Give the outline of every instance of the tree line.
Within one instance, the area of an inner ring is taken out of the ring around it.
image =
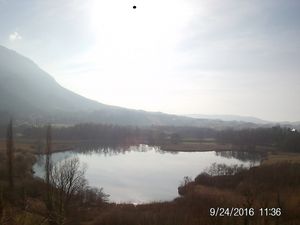
[[[265,146],[274,147],[278,149],[283,151],[300,152],[300,135],[299,131],[290,128],[286,128],[278,126],[274,126],[276,127],[266,128],[247,129],[239,130],[225,130],[217,132],[216,140],[221,143],[227,143],[234,144],[240,146],[247,146],[250,150],[255,148],[257,146]]]
[[[55,127],[53,134],[55,139],[82,140],[96,140],[100,142],[109,144],[118,143],[144,143],[153,144],[178,143],[182,140],[191,139],[203,140],[209,138],[213,139],[217,142],[226,144],[227,143],[242,146],[247,146],[249,150],[253,149],[257,146],[266,146],[278,148],[281,150],[287,151],[300,152],[300,135],[299,131],[284,127],[276,126],[268,128],[243,129],[239,130],[229,129],[221,130],[217,130],[210,128],[182,127],[162,126],[143,127],[121,126],[101,124],[80,124],[75,126],[65,127]],[[37,138],[43,131],[44,127],[30,127],[23,130],[24,136],[30,138]]]
[[[52,128],[53,131],[52,135],[55,140],[98,141],[96,142],[109,145],[128,144],[126,145],[143,143],[153,145],[159,145],[171,143],[175,144],[192,139],[199,140],[212,139],[217,142],[223,144],[230,144],[247,147],[248,150],[253,150],[257,146],[264,146],[273,147],[285,151],[300,152],[300,134],[297,130],[285,127],[276,126],[267,128],[233,129],[218,130],[210,128],[185,127],[165,126],[136,127],[132,126],[123,126],[104,124],[81,124],[65,127],[59,127],[57,126]],[[46,133],[46,126],[39,127],[37,126],[20,126],[16,128],[17,134],[22,136],[23,138],[42,139],[42,134]],[[0,127],[0,137],[5,137],[5,129]]]

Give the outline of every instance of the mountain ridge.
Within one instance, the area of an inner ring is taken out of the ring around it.
[[[227,122],[217,120],[193,118],[159,112],[149,112],[142,110],[137,110],[108,105],[92,100],[77,94],[63,87],[49,74],[43,70],[30,59],[12,50],[0,45],[0,119],[5,120],[9,117],[13,116],[18,120],[32,123],[38,121],[41,123],[61,123],[68,124],[94,122],[97,123],[107,123],[120,125],[149,126],[153,125],[160,126],[186,126],[209,127],[213,128],[236,127],[240,128],[247,127],[258,127],[255,123],[235,121]]]
[[[211,115],[205,114],[185,114],[185,116],[186,116],[194,118],[213,119],[215,119],[225,121],[235,121],[248,122],[260,124],[276,123],[277,122],[264,120],[256,117],[250,116],[233,115],[229,114],[215,114]]]

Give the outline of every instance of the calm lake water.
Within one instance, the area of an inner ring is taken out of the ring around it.
[[[81,163],[87,165],[86,176],[90,186],[100,187],[104,187],[104,192],[110,195],[109,200],[112,202],[120,202],[143,203],[147,202],[171,200],[178,196],[177,189],[184,177],[188,176],[194,179],[199,174],[214,163],[223,163],[228,165],[241,164],[248,167],[259,163],[260,158],[252,154],[239,152],[178,152],[174,153],[161,151],[159,147],[154,147],[146,145],[140,145],[138,146],[132,146],[128,148],[100,148],[96,150],[80,152],[81,151],[73,151],[61,152],[52,154],[52,159],[53,163],[58,162],[67,158],[78,157]],[[40,156],[33,168],[37,176],[44,177],[44,157]]]

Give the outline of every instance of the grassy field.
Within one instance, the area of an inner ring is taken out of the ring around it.
[[[280,163],[285,162],[296,163],[300,163],[300,154],[298,153],[280,152],[269,152],[265,160],[263,160],[262,165],[266,165]]]
[[[17,151],[20,150],[29,152],[34,153],[40,153],[44,151],[46,146],[46,145],[45,141],[42,141],[38,142],[37,140],[29,139],[16,139],[14,143],[14,146]],[[55,152],[60,151],[64,151],[72,149],[75,147],[77,143],[81,143],[79,142],[81,141],[59,140],[60,141],[54,140],[52,144],[52,151]],[[0,142],[0,151],[2,151],[2,152],[6,150],[6,140],[1,139]]]

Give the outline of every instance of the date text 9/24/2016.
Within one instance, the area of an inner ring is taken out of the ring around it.
[[[214,208],[210,208],[209,211],[209,215],[213,217],[232,217],[230,216],[236,217],[240,217],[249,216],[251,217],[256,215],[263,216],[277,217],[281,216],[282,212],[282,209],[280,208],[261,208],[257,209],[253,208],[241,208],[235,207],[227,208],[218,207]]]

